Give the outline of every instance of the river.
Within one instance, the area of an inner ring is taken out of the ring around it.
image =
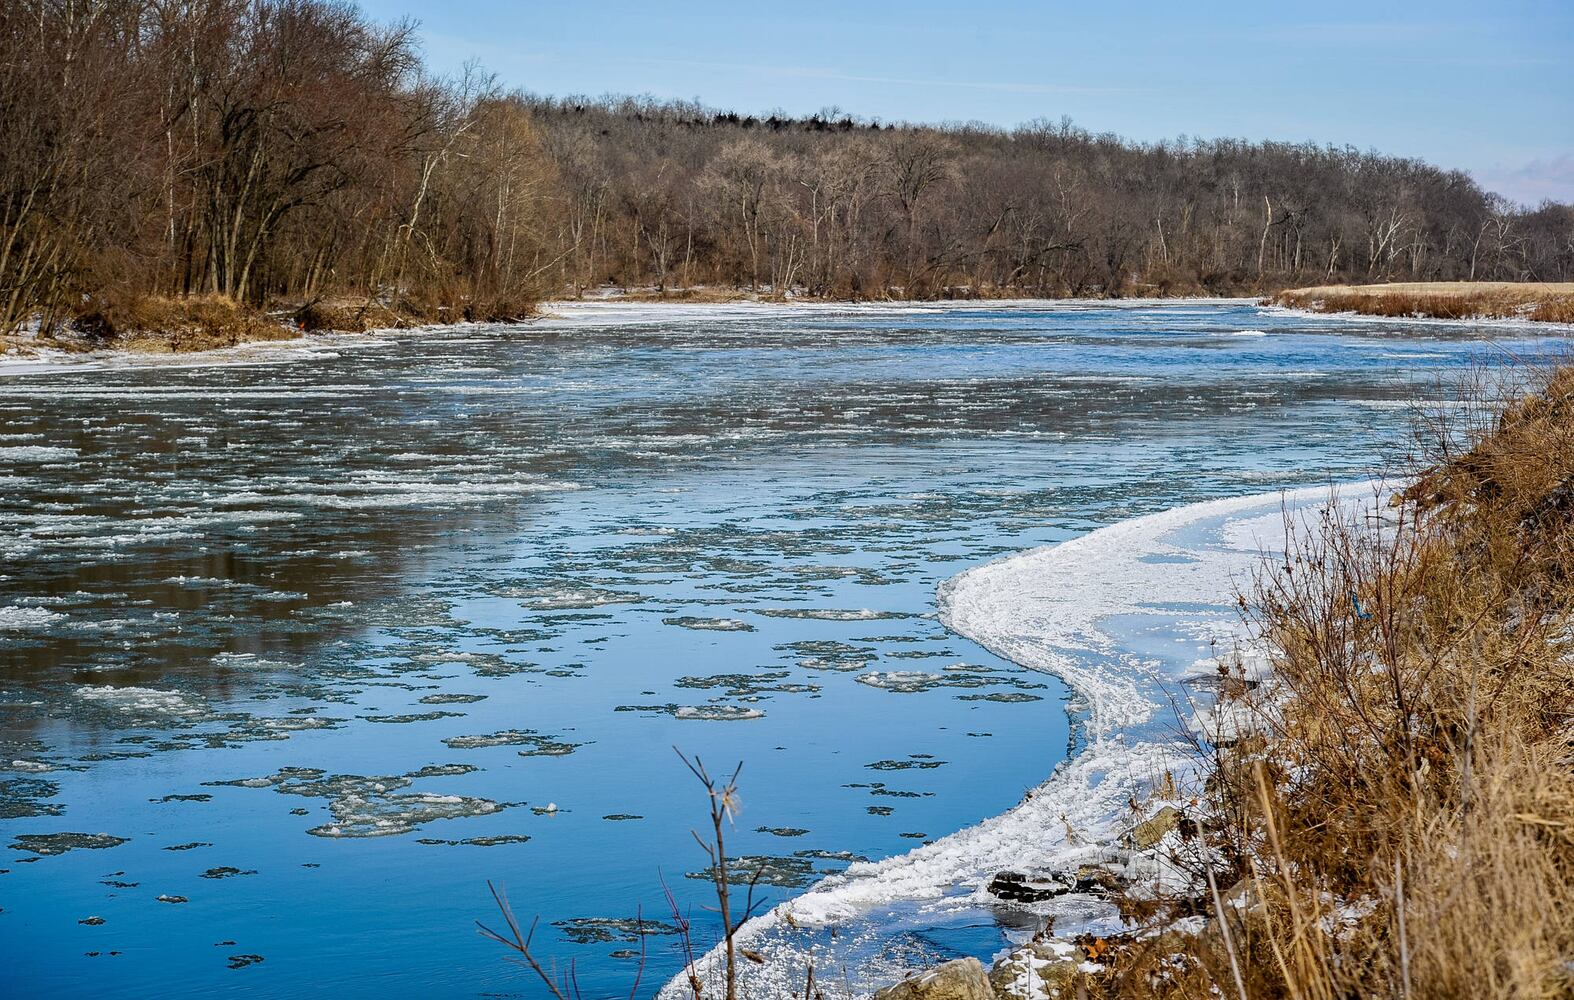
[[[540,915],[537,950],[573,962],[587,997],[625,995],[637,973],[651,990],[682,967],[662,884],[695,919],[697,944],[715,931],[694,839],[707,803],[673,748],[727,772],[741,760],[741,806],[728,848],[762,870],[760,903],[770,906],[855,861],[889,858],[1011,807],[1074,749],[1074,706],[1060,681],[995,656],[946,629],[937,618],[936,586],[982,561],[1186,503],[1369,477],[1400,456],[1415,402],[1439,398],[1462,370],[1565,350],[1568,342],[1511,328],[1298,316],[1235,300],[1155,303],[985,303],[926,306],[661,306],[567,303],[534,324],[322,340],[177,363],[107,363],[0,374],[0,992],[17,996],[540,996],[540,987],[473,926],[495,918],[485,881],[501,882],[522,916]],[[1009,928],[977,919],[905,927],[884,945],[916,960],[993,951]],[[635,915],[657,922],[641,970]]]

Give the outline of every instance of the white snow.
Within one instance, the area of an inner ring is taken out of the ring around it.
[[[1262,306],[1259,311],[1264,315],[1309,318],[1320,320],[1335,320],[1372,326],[1410,326],[1477,327],[1508,330],[1527,333],[1563,333],[1574,332],[1574,324],[1534,321],[1525,316],[1509,318],[1495,317],[1442,318],[1413,316],[1409,317],[1390,317],[1349,312],[1328,313],[1314,310],[1277,306]],[[1379,336],[1387,331],[1375,331]]]
[[[412,334],[427,328],[412,328],[404,330],[382,330],[364,334],[319,334],[287,340],[261,341],[207,351],[163,354],[113,349],[73,352],[47,347],[28,347],[20,351],[0,354],[0,377],[56,373],[66,371],[93,371],[153,368],[170,370],[226,365],[261,365],[336,358],[342,350],[386,345],[392,337]]]

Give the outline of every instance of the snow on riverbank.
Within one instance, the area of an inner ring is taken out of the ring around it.
[[[1429,326],[1447,329],[1476,328],[1523,336],[1564,337],[1574,333],[1574,324],[1546,321],[1534,321],[1526,317],[1501,317],[1481,316],[1452,318],[1419,316],[1388,316],[1345,311],[1332,312],[1290,306],[1265,305],[1260,308],[1267,316],[1339,321],[1361,326]]]
[[[35,345],[25,338],[13,338],[10,350],[0,340],[0,377],[22,375],[152,368],[181,369],[221,366],[269,365],[333,359],[345,351],[385,346],[397,339],[423,335],[463,333],[498,324],[459,323],[375,329],[360,333],[313,333],[289,339],[252,341],[229,347],[198,351],[166,353],[114,348],[75,352]]]
[[[808,299],[761,301],[688,302],[683,300],[655,301],[608,297],[543,302],[539,307],[542,322],[550,324],[636,325],[659,319],[677,321],[722,318],[769,318],[802,315],[892,315],[987,311],[1067,312],[1094,309],[1149,309],[1166,307],[1252,305],[1257,299],[1224,297],[1014,299],[843,301]]]
[[[162,353],[115,349],[69,352],[54,348],[36,348],[0,354],[0,377],[95,371],[132,370],[149,368],[178,369],[228,365],[277,364],[334,358],[341,350],[387,343],[385,339],[363,334],[327,334],[286,340],[260,341],[211,350],[176,353]]]
[[[819,969],[849,967],[846,995],[859,995],[901,977],[900,962],[878,960],[881,911],[917,901],[932,913],[990,905],[984,886],[999,871],[1065,870],[1108,859],[1108,849],[1133,823],[1130,802],[1152,800],[1156,786],[1184,780],[1191,765],[1166,696],[1195,666],[1197,645],[1212,640],[1243,641],[1233,601],[1265,554],[1284,550],[1286,525],[1307,517],[1338,494],[1321,487],[1202,502],[1118,523],[1059,545],[1031,550],[976,567],[940,585],[940,617],[952,629],[1008,660],[1063,678],[1076,695],[1084,746],[1008,812],[897,857],[850,868],[745,925],[740,943],[768,960],[744,969],[750,997],[782,996],[801,986],[810,960]],[[1118,926],[1112,906],[1089,897],[1072,895],[1038,907],[1055,915],[1057,934]],[[1344,487],[1339,502],[1371,502],[1379,489],[1372,483]],[[703,960],[702,976],[719,975],[720,959],[714,952]],[[680,976],[662,994],[675,999],[687,989]],[[816,932],[831,926],[843,931],[834,937]]]

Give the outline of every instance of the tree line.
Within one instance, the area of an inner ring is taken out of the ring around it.
[[[507,90],[479,70],[441,79],[424,68],[412,24],[379,25],[339,0],[8,0],[0,9],[0,331],[134,323],[137,302],[215,297],[253,308],[289,308],[305,324],[519,317],[538,299],[611,284],[669,290],[699,285],[844,298],[1259,292],[1301,284],[1438,279],[1569,280],[1574,277],[1574,207],[1550,203],[1527,210],[1484,191],[1465,173],[1346,147],[1192,139],[1140,144],[1043,119],[1019,127],[884,125],[830,110],[810,117],[742,116],[689,103],[628,98],[550,99]]]
[[[1080,129],[1067,120],[1040,120],[1009,130],[982,125],[884,126],[829,112],[807,118],[743,118],[682,102],[530,98],[529,106],[553,160],[564,210],[556,243],[571,251],[563,264],[564,284],[581,287],[604,282],[792,288],[838,297],[1022,293],[1053,296],[1248,292],[1308,284],[1394,280],[1567,280],[1574,275],[1574,207],[1549,203],[1529,211],[1484,191],[1464,172],[1347,147],[1187,138],[1144,145]]]

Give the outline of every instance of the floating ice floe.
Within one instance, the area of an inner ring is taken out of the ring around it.
[[[0,447],[0,462],[43,462],[68,460],[78,458],[80,453],[76,448],[35,445]]]
[[[946,667],[940,672],[889,670],[861,674],[854,678],[858,683],[896,693],[921,693],[943,687],[960,688],[979,688],[1005,686],[1024,688],[1044,688],[1044,684],[1025,681],[1020,678],[989,673],[987,669],[967,664],[956,664]],[[1037,696],[1006,697],[1004,692],[1001,696],[991,700],[1023,701],[1039,700]],[[967,696],[975,701],[982,696]]]
[[[645,937],[656,935],[666,936],[679,934],[683,931],[674,924],[642,917],[630,918],[582,917],[552,922],[554,926],[573,944],[596,944],[620,942],[636,943]]]
[[[565,742],[554,737],[544,736],[531,730],[508,730],[488,734],[450,737],[442,741],[448,748],[461,750],[478,749],[506,746],[520,746],[528,748],[519,752],[521,756],[567,756],[583,744]]]
[[[765,713],[761,710],[739,706],[717,705],[705,706],[682,706],[672,713],[675,718],[683,720],[718,721],[737,721],[763,718]]]
[[[755,631],[753,626],[741,620],[729,618],[711,618],[684,616],[663,618],[662,623],[695,630],[708,631],[733,631],[746,632]]]
[[[307,830],[310,835],[333,839],[378,837],[405,834],[433,821],[494,814],[511,805],[469,796],[401,791],[419,779],[464,775],[476,769],[469,765],[434,765],[400,775],[389,776],[331,775],[317,768],[286,768],[266,777],[211,782],[207,784],[255,788],[272,788],[283,794],[327,799],[332,820]]]
[[[151,716],[193,716],[202,713],[206,706],[202,700],[180,692],[133,686],[122,687],[106,686],[78,686],[75,694],[80,699],[128,713]]]
[[[589,586],[567,584],[525,588],[509,588],[499,592],[500,596],[515,598],[528,608],[540,611],[573,610],[591,609],[614,604],[640,603],[646,599],[643,594],[605,589]]]
[[[821,690],[818,685],[787,681],[789,671],[771,671],[757,674],[726,674],[706,676],[687,676],[678,678],[674,683],[679,688],[706,690],[722,690],[726,697],[747,701],[757,701],[771,693],[816,694]]]
[[[753,613],[773,618],[804,619],[834,621],[866,621],[907,618],[914,617],[910,612],[882,611],[866,609],[813,609],[777,608],[775,609],[755,609]]]
[[[0,608],[0,632],[13,631],[24,631],[46,627],[52,623],[67,618],[65,614],[40,607],[8,606]]]
[[[25,850],[41,856],[59,855],[76,849],[108,849],[127,842],[128,838],[102,833],[61,832],[49,834],[17,834],[9,846],[15,850]]]

